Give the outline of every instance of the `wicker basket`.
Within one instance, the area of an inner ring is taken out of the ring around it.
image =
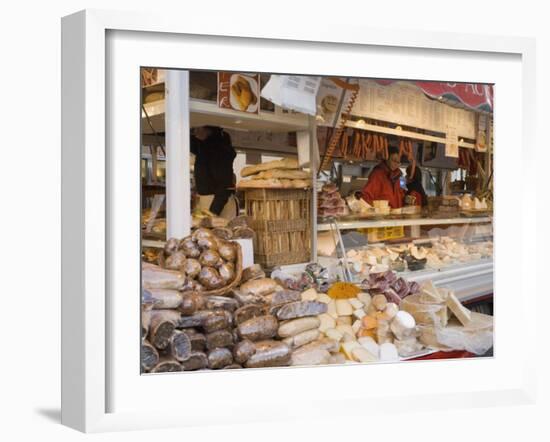
[[[247,216],[251,217],[250,225],[255,232],[254,243],[254,260],[266,268],[309,261],[311,252],[311,190],[297,189],[250,189],[245,191],[245,208]]]

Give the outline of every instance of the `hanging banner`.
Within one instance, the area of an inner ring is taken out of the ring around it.
[[[242,112],[258,114],[260,105],[260,74],[254,74],[234,73],[224,72],[218,72],[218,82],[217,99],[218,107],[225,109],[230,109]]]
[[[440,97],[452,99],[460,102],[474,110],[493,111],[493,86],[488,84],[470,83],[437,82],[425,81],[410,81],[422,90],[427,95],[436,99]],[[382,85],[388,85],[397,81],[395,80],[383,80],[377,79],[376,82]]]

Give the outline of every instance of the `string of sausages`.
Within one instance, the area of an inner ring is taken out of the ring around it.
[[[387,136],[361,130],[351,129],[346,129],[343,133],[340,145],[340,152],[343,158],[347,160],[363,160],[388,159],[388,152],[389,142]]]
[[[408,139],[401,138],[399,142],[399,158],[406,156],[411,166],[410,177],[414,177],[416,166],[416,160],[414,156],[413,145],[412,140]]]
[[[334,132],[332,134],[319,169],[320,170],[326,169],[330,163],[332,157],[337,146],[338,146],[346,128],[345,123],[349,120],[354,104],[358,97],[359,91],[359,85],[346,85],[352,91],[347,105],[344,111],[341,115],[340,121]]]

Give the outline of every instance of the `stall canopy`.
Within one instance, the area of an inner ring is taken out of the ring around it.
[[[411,81],[423,91],[428,96],[435,99],[444,98],[459,102],[471,109],[481,111],[492,112],[493,108],[493,86],[489,84],[469,83],[455,83],[443,82],[421,81]],[[376,82],[382,85],[388,85],[393,83],[397,80],[387,80],[377,79]]]

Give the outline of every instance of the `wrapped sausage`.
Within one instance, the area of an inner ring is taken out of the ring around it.
[[[253,265],[243,269],[242,274],[242,280],[241,278],[242,283],[246,282],[253,279],[257,279],[264,278],[266,277],[265,273],[262,268],[261,265],[257,264],[253,264]]]
[[[209,368],[214,369],[220,369],[232,363],[233,359],[231,351],[225,348],[215,348],[208,353],[208,362]]]
[[[234,312],[239,306],[239,303],[235,299],[224,296],[215,296],[211,295],[206,297],[206,309],[222,309],[230,312]]]
[[[182,367],[179,362],[171,358],[167,357],[162,357],[157,364],[151,371],[151,373],[175,372],[182,371]]]
[[[231,229],[229,228],[223,227],[213,228],[212,232],[215,236],[224,240],[231,240],[233,237],[233,233]]]
[[[223,287],[224,282],[219,273],[215,268],[207,266],[201,268],[198,278],[200,283],[209,290],[218,288]]]
[[[187,316],[192,315],[199,310],[202,310],[205,306],[205,300],[203,296],[198,292],[184,292],[181,296],[181,301],[179,306],[179,310],[183,313],[182,314]]]
[[[187,334],[190,341],[191,347],[192,352],[200,351],[204,351],[206,348],[206,339],[204,334],[198,332],[192,328],[187,329],[183,329],[182,332]]]
[[[142,276],[143,288],[148,289],[171,289],[178,290],[183,286],[186,280],[185,275],[181,272],[164,269],[158,266],[150,264],[142,265]]]
[[[273,337],[277,334],[278,326],[278,321],[274,316],[268,315],[261,316],[250,319],[240,324],[238,328],[239,334],[243,339],[248,339],[252,341],[256,341],[265,340]]]
[[[198,248],[202,251],[210,250],[211,251],[216,251],[218,248],[218,243],[217,238],[212,235],[213,236],[209,237],[199,238],[196,243],[197,243]]]
[[[190,355],[192,350],[191,343],[189,337],[186,333],[179,331],[175,331],[172,337],[170,344],[170,352],[174,359],[181,362],[187,359]]]
[[[165,349],[169,344],[175,329],[175,327],[181,316],[179,312],[172,310],[154,310],[151,314],[151,321],[149,335],[149,339],[152,345],[159,349]]]
[[[206,333],[210,333],[214,331],[230,328],[232,324],[232,316],[230,312],[222,310],[217,310],[219,311],[214,311],[214,313],[206,318],[203,323],[203,328]]]
[[[206,349],[210,350],[221,347],[225,347],[232,346],[234,342],[233,341],[233,337],[232,333],[226,330],[219,330],[214,332],[213,332],[206,335]]]
[[[229,284],[235,277],[235,272],[234,265],[231,263],[224,263],[218,267],[218,271],[225,285]]]
[[[236,324],[239,325],[244,322],[254,317],[261,316],[265,315],[265,306],[260,304],[247,304],[237,309],[234,314],[234,319]]]
[[[255,343],[256,352],[251,356],[249,358],[245,364],[245,367],[250,368],[270,367],[285,366],[290,364],[291,358],[291,351],[289,346],[283,342],[271,340],[263,341]]]
[[[279,327],[278,331],[278,335],[283,338],[289,337],[308,330],[313,329],[317,329],[320,325],[320,320],[316,317],[305,317],[283,322]]]
[[[303,317],[308,316],[314,316],[322,314],[327,312],[327,304],[321,302],[315,301],[299,301],[286,304],[279,309],[277,313],[277,318],[283,320]]]
[[[198,228],[193,232],[191,236],[192,240],[196,242],[201,239],[210,239],[215,240],[214,236],[210,230],[205,228]]]
[[[179,245],[179,241],[175,238],[170,238],[165,244],[164,251],[166,255],[170,255],[177,251]]]
[[[249,340],[245,339],[236,344],[233,350],[233,357],[235,362],[239,364],[243,364],[256,352],[256,348],[253,342]]]
[[[159,355],[156,349],[147,341],[143,341],[141,345],[141,364],[142,370],[147,372],[157,365],[159,359]]]
[[[276,281],[270,278],[260,278],[262,279],[252,280],[248,281],[240,286],[240,291],[245,294],[250,294],[263,296],[282,288]]]
[[[166,259],[164,265],[165,268],[172,270],[178,270],[184,265],[186,258],[185,253],[182,251],[176,251],[169,255]]]
[[[187,360],[181,362],[181,366],[184,371],[189,371],[203,369],[208,366],[208,360],[206,354],[202,352],[192,352]]]
[[[147,289],[154,303],[153,308],[158,310],[161,309],[177,309],[181,304],[182,300],[182,296],[180,292],[176,290],[168,289]]]
[[[219,243],[218,250],[219,256],[225,260],[225,261],[232,262],[230,263],[235,262],[237,255],[237,253],[235,247],[232,243],[223,241],[218,241]]]
[[[208,250],[203,251],[200,256],[199,259],[199,263],[203,266],[217,267],[222,261],[220,256],[217,252],[210,249],[206,249]]]
[[[180,242],[179,247],[186,257],[191,258],[198,258],[200,255],[200,250],[196,243],[190,238],[192,237],[186,237]]]
[[[185,274],[191,278],[196,278],[199,274],[201,269],[201,265],[199,261],[197,259],[191,258],[187,258],[184,263],[182,267],[182,269],[185,273]]]
[[[296,349],[315,340],[319,338],[320,334],[319,329],[312,329],[300,333],[290,337],[284,339],[283,342],[289,345],[292,349]]]

